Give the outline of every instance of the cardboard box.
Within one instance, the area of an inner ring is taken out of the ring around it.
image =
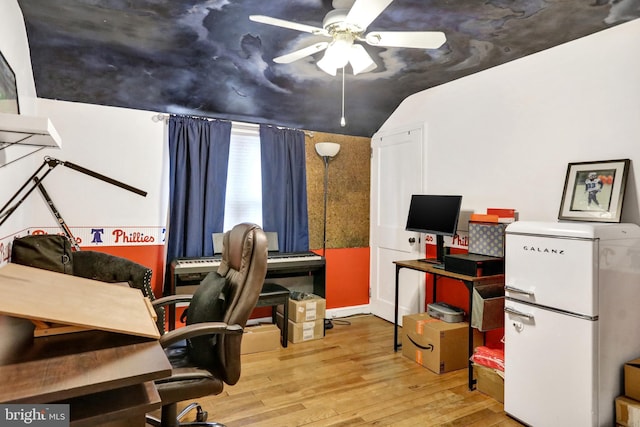
[[[473,366],[474,376],[476,380],[476,390],[485,394],[502,403],[504,402],[504,379],[500,372],[495,369],[475,364]]]
[[[402,339],[402,351],[403,355],[438,374],[465,368],[469,366],[468,341],[469,326],[468,322],[449,323],[433,318],[426,313],[421,313],[403,316]],[[483,337],[479,331],[474,330],[474,345],[482,345]]]
[[[289,319],[288,322],[288,340],[292,343],[297,343],[319,339],[324,338],[324,317],[322,318],[305,322],[294,322]],[[277,313],[277,324],[282,328],[283,317],[282,313]]]
[[[471,321],[472,326],[482,331],[486,331],[504,327],[504,284],[500,282],[474,286],[472,295],[473,303]]]
[[[289,299],[288,311],[289,319],[295,322],[307,322],[325,318],[326,308],[326,300],[317,296],[311,299],[297,300]],[[278,313],[282,314],[282,307],[278,306],[277,311]]]
[[[624,388],[625,396],[640,402],[640,358],[638,358],[627,362],[624,366]]]
[[[275,324],[259,324],[261,325],[249,326],[245,328],[241,343],[241,354],[247,354],[268,351],[276,350],[280,348],[280,330]]]
[[[636,427],[640,426],[640,402],[637,401],[624,396],[619,396],[615,400],[616,425],[627,427]]]

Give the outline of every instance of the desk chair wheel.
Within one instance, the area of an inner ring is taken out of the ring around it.
[[[227,427],[223,424],[214,422],[208,422],[208,412],[203,410],[200,404],[194,401],[184,408],[175,418],[175,427],[194,427],[198,426],[207,427]],[[146,426],[163,427],[161,420],[147,414],[146,419]],[[187,421],[183,422],[182,420],[194,409],[196,410],[195,421]]]
[[[208,412],[203,410],[201,406],[197,402],[193,402],[183,409],[177,416],[178,421],[181,421],[190,412],[194,409],[197,411],[196,416],[196,422],[206,422],[208,417]]]

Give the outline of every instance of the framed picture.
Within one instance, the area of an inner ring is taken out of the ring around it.
[[[630,164],[630,159],[573,163],[569,163],[567,171],[559,215],[559,220],[568,220],[602,222],[620,222],[627,177]]]
[[[19,109],[16,79],[13,71],[0,51],[0,113],[12,113],[19,114]]]

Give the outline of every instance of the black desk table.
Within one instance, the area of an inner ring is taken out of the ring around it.
[[[399,274],[401,269],[405,268],[431,274],[433,279],[433,294],[432,301],[436,303],[437,285],[437,278],[444,277],[461,281],[467,288],[469,295],[469,307],[468,312],[472,313],[473,301],[473,287],[485,283],[495,283],[498,281],[504,281],[504,275],[482,276],[478,277],[465,275],[452,272],[437,268],[433,264],[418,260],[407,260],[403,261],[393,261],[396,266],[395,283],[394,331],[394,353],[402,346],[398,341],[398,317],[399,295]],[[471,324],[470,313],[469,315],[468,354],[470,359],[473,354],[473,332]],[[475,380],[473,376],[472,363],[469,359],[468,375],[468,384],[470,391],[475,388]]]

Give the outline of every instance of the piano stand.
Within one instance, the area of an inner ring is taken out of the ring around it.
[[[311,277],[313,281],[313,294],[326,298],[325,289],[326,267],[325,258],[311,252],[300,252],[298,253],[286,253],[270,254],[267,263],[266,279],[271,279],[303,277]],[[170,267],[170,275],[168,283],[165,282],[164,296],[184,293],[189,294],[194,293],[195,289],[209,272],[216,271],[221,261],[221,256],[211,257],[179,258],[172,261]],[[168,310],[168,330],[175,330],[175,309],[172,305]],[[288,290],[285,283],[281,283],[282,287]],[[285,333],[285,347],[287,337]]]
[[[279,305],[283,305],[283,324],[281,332],[281,343],[282,347],[286,348],[288,343],[288,306],[290,291],[283,286],[273,283],[265,283],[263,286],[257,302],[256,307],[272,307],[272,322],[276,325],[277,307]]]

